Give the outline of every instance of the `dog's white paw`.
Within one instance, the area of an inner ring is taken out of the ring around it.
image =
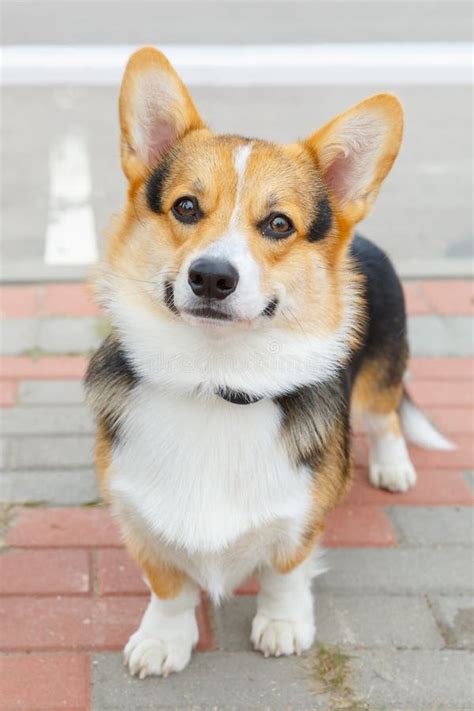
[[[298,655],[309,648],[313,641],[315,633],[314,619],[294,621],[272,619],[259,612],[253,619],[251,636],[251,640],[255,649],[262,652],[265,657],[297,654]]]
[[[416,484],[416,472],[410,460],[406,459],[398,463],[390,464],[374,462],[370,462],[369,472],[369,476],[371,484],[376,487],[386,489],[393,492],[405,492]]]
[[[137,676],[141,679],[151,675],[167,677],[171,672],[179,672],[187,666],[191,658],[193,643],[191,639],[171,639],[165,640],[145,634],[139,628],[130,638],[124,650],[124,662],[133,676]]]

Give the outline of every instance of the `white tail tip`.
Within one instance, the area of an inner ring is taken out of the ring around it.
[[[407,439],[414,444],[424,448],[443,451],[447,451],[456,449],[456,445],[451,442],[438,432],[438,431],[425,415],[416,406],[405,394],[402,400],[400,411],[401,426],[404,434]]]

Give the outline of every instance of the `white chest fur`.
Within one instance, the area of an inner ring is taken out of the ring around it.
[[[231,404],[217,397],[207,400],[193,399],[188,396],[164,392],[156,386],[141,384],[124,418],[121,442],[114,454],[111,487],[116,506],[134,517],[139,525],[177,554],[182,564],[184,557],[212,570],[227,561],[230,553],[238,557],[254,558],[259,548],[274,548],[282,537],[293,539],[300,533],[311,503],[311,475],[303,468],[296,468],[291,462],[280,436],[281,412],[270,399],[243,406]]]

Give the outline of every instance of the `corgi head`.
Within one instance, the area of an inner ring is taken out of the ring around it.
[[[353,226],[367,214],[398,152],[402,133],[402,111],[397,99],[385,93],[370,98],[344,112],[303,141],[283,146],[260,140],[216,135],[205,125],[182,81],[164,56],[154,48],[143,48],[130,57],[120,92],[121,160],[129,185],[127,206],[111,231],[105,262],[107,287],[105,297],[115,323],[138,361],[155,355],[187,353],[190,359],[211,358],[209,379],[233,380],[244,364],[223,366],[219,359],[223,354],[248,353],[277,350],[281,357],[289,349],[305,358],[317,354],[315,368],[324,373],[324,363],[334,369],[343,362],[357,331],[357,280],[350,267],[348,248]],[[262,373],[269,368],[267,357],[262,357]],[[287,380],[306,380],[291,373]],[[198,375],[189,382],[203,385]],[[326,362],[321,353],[330,352]],[[280,377],[272,371],[275,384]]]

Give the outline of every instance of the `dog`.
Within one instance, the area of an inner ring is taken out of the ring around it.
[[[403,384],[408,354],[403,288],[388,258],[377,246],[354,233],[355,225],[367,215],[398,153],[402,137],[403,115],[399,101],[389,93],[370,97],[335,118],[304,140],[287,145],[211,132],[201,118],[186,87],[165,56],[149,46],[131,55],[120,90],[121,162],[129,185],[125,207],[110,226],[105,256],[96,276],[97,297],[110,318],[113,330],[91,360],[86,379],[87,396],[98,423],[95,457],[100,487],[117,517],[127,548],[143,572],[152,596],[140,625],[125,647],[125,662],[134,676],[166,675],[186,668],[199,635],[194,612],[204,588],[215,602],[227,596],[249,575],[257,574],[260,590],[250,636],[255,648],[266,656],[299,654],[311,646],[315,633],[311,580],[320,570],[318,551],[326,514],[343,498],[351,483],[350,414],[360,417],[367,429],[370,447],[370,482],[391,491],[405,491],[416,482],[403,433],[420,445],[443,449],[451,447],[407,397]]]

